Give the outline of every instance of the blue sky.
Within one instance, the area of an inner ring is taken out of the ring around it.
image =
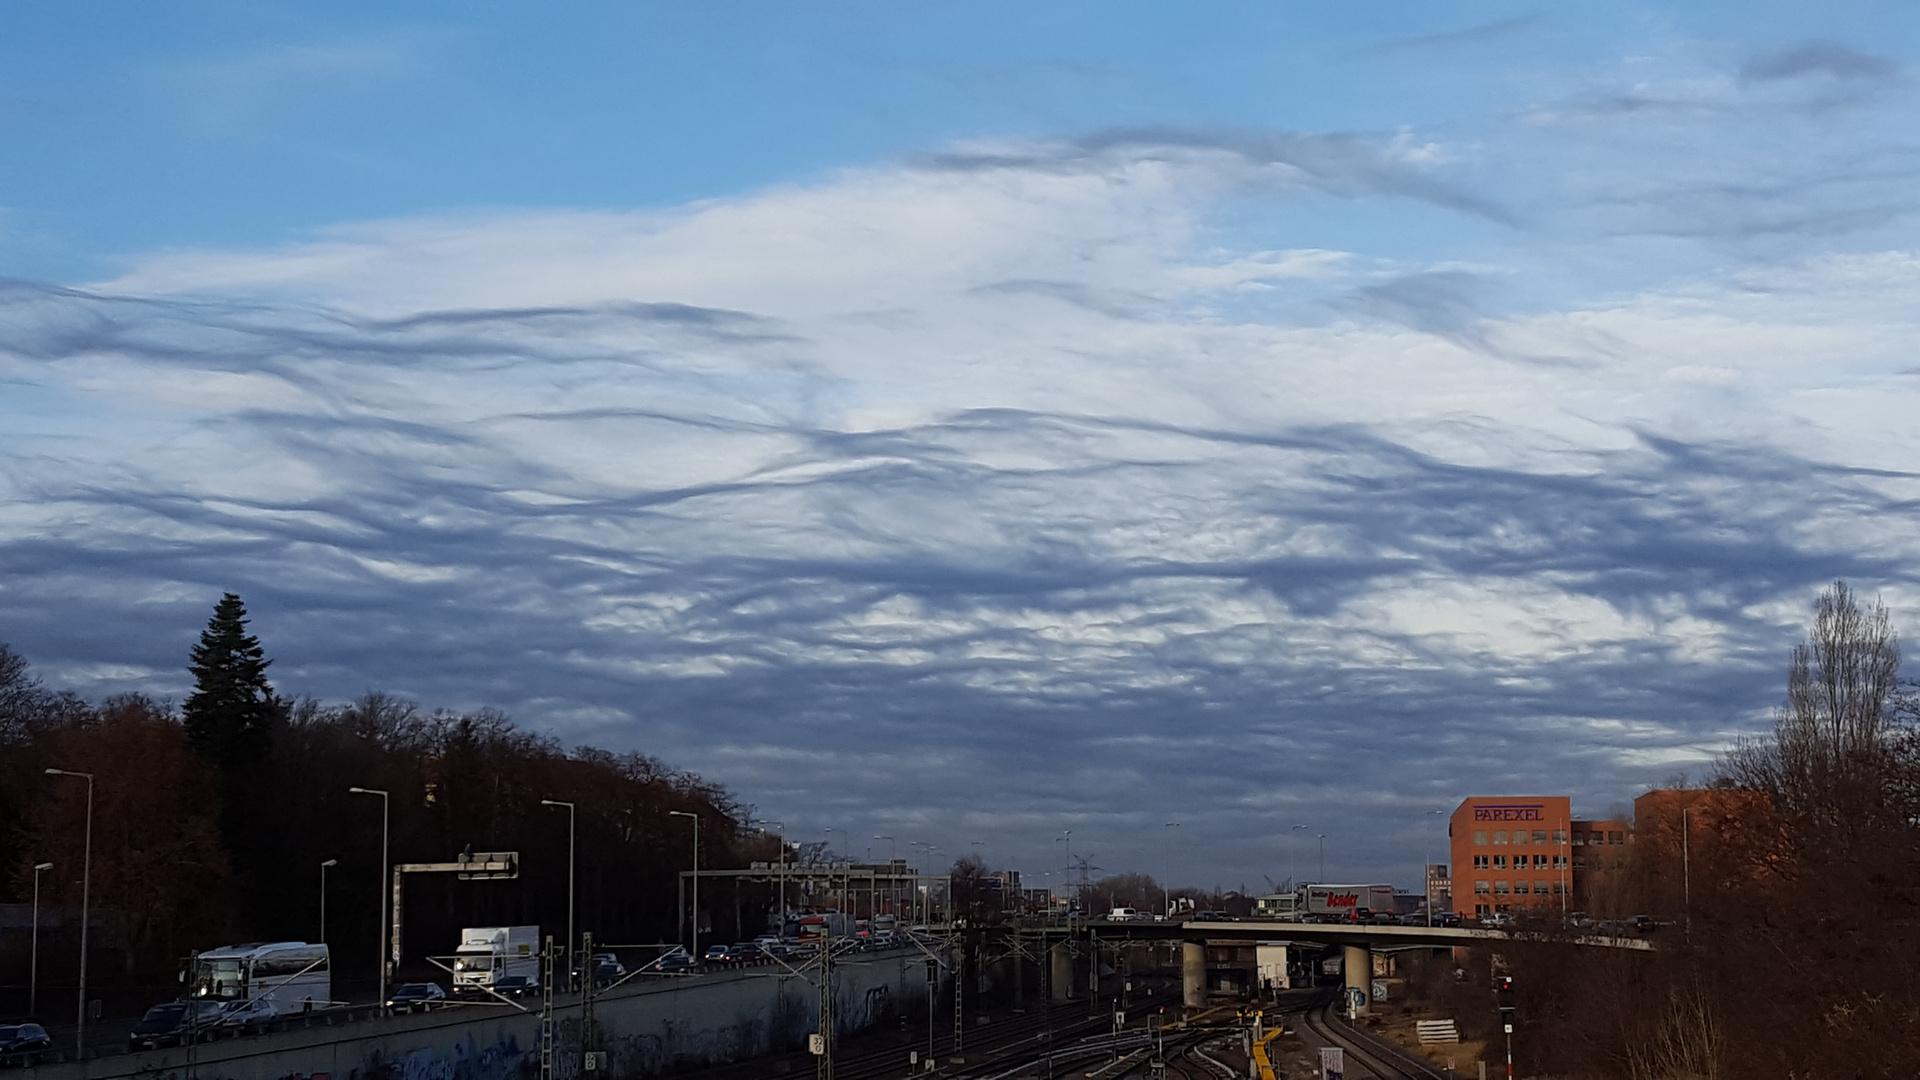
[[[1767,724],[1790,648],[1821,584],[1843,576],[1912,625],[1917,544],[1915,15],[1896,5],[1617,5],[1574,12],[1518,5],[776,4],[388,5],[9,5],[0,32],[0,634],[61,688],[180,694],[186,648],[223,588],[247,597],[283,688],[339,701],[376,688],[440,707],[494,706],[572,741],[647,749],[727,784],[796,834],[892,834],[1044,872],[1065,829],[1102,868],[1160,871],[1163,822],[1181,820],[1175,879],[1233,886],[1287,875],[1291,824],[1329,833],[1329,874],[1416,881],[1432,810],[1474,793],[1563,792],[1598,813]]]

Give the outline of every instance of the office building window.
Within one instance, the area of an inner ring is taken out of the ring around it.
[[[1533,830],[1531,835],[1533,845],[1545,845],[1547,842],[1547,832],[1544,830]]]
[[[1476,880],[1474,883],[1474,894],[1486,894],[1490,892],[1490,885],[1488,881],[1484,880]]]
[[[1507,869],[1507,857],[1503,855],[1492,856],[1494,868],[1503,869]]]
[[[1585,844],[1587,834],[1582,831],[1576,831],[1572,833],[1572,846],[1581,846]]]
[[[1611,845],[1620,845],[1624,843],[1624,833],[1621,831],[1610,831],[1608,834],[1608,843]]]
[[[1515,893],[1519,895],[1527,895],[1529,891],[1527,880],[1515,881]]]
[[[1559,895],[1565,894],[1566,890],[1566,883],[1561,881],[1557,881],[1553,883],[1553,890],[1554,894]]]
[[[1553,844],[1557,846],[1565,846],[1567,843],[1567,830],[1553,830],[1552,837]]]
[[[1534,869],[1547,869],[1549,860],[1547,855],[1543,854],[1536,854],[1533,858],[1532,864]]]
[[[1553,863],[1552,868],[1558,870],[1563,870],[1568,868],[1568,856],[1564,854],[1557,854],[1553,856]]]
[[[1474,909],[1476,917],[1481,917],[1490,913],[1491,909],[1489,905],[1485,904],[1476,904]]]
[[[1508,833],[1504,830],[1495,830],[1493,833],[1493,845],[1506,845],[1508,842]]]
[[[1473,858],[1473,868],[1477,870],[1482,869],[1487,869],[1489,866],[1489,857],[1485,855],[1475,855]]]
[[[1573,868],[1577,870],[1585,868],[1586,864],[1584,856],[1580,855],[1573,855]]]
[[[1498,895],[1506,895],[1510,894],[1511,890],[1510,882],[1506,880],[1496,880],[1494,883],[1494,893]]]
[[[1534,883],[1534,893],[1537,895],[1548,895],[1550,887],[1549,881],[1539,880]]]
[[[1475,830],[1473,833],[1473,844],[1477,846],[1485,846],[1488,842],[1488,833],[1484,830]]]

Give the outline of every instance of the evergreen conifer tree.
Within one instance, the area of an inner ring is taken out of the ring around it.
[[[246,610],[239,596],[227,592],[216,606],[211,620],[191,654],[190,670],[197,686],[184,705],[186,735],[196,752],[230,778],[264,762],[271,745],[273,725],[281,706],[264,672],[269,665],[258,639],[246,631]]]

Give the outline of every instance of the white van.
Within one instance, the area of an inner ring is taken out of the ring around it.
[[[1128,907],[1117,907],[1110,910],[1105,917],[1106,921],[1113,922],[1122,922],[1133,921],[1140,918],[1139,912],[1135,909]]]

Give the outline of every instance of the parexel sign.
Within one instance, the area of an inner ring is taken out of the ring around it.
[[[1474,821],[1507,822],[1545,822],[1544,804],[1532,804],[1530,805],[1495,805],[1474,807]]]

